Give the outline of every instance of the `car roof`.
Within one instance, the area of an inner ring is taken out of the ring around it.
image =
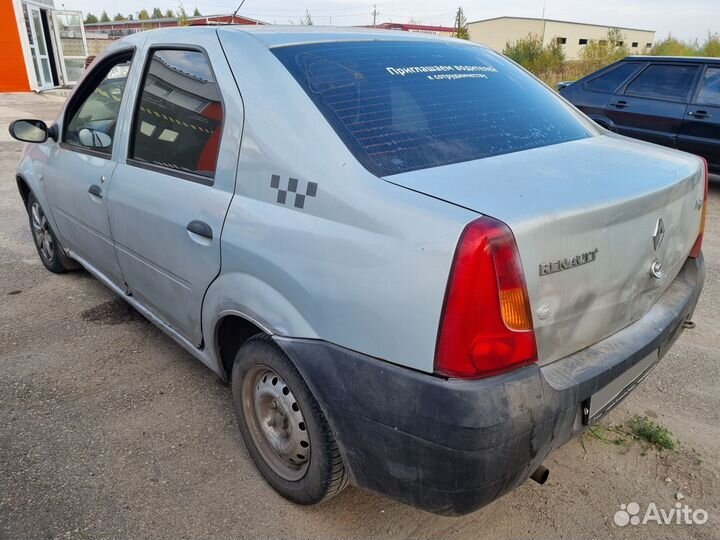
[[[670,61],[680,63],[720,63],[720,58],[716,57],[702,57],[680,56],[661,56],[639,55],[633,55],[625,58],[625,60],[638,61]]]
[[[336,27],[310,26],[276,25],[219,25],[215,26],[177,27],[151,30],[142,33],[148,36],[149,41],[161,41],[170,37],[177,40],[178,32],[199,35],[221,31],[227,37],[244,34],[250,35],[269,48],[319,42],[398,40],[407,41],[456,41],[456,39],[421,33],[360,27]],[[485,48],[481,45],[467,41],[462,41]]]

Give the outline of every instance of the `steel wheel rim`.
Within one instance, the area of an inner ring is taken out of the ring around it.
[[[242,411],[251,436],[263,459],[277,475],[289,481],[297,481],[304,477],[309,466],[311,450],[307,425],[301,408],[289,386],[274,370],[264,365],[254,365],[248,371],[243,381],[242,396]]]
[[[32,231],[37,246],[43,258],[48,261],[52,261],[54,254],[54,244],[52,236],[49,229],[49,223],[38,202],[34,202],[31,208]]]

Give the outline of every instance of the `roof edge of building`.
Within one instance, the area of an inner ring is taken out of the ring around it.
[[[508,16],[499,16],[490,18],[477,20],[468,22],[467,24],[472,24],[497,20],[505,19],[526,20],[551,22],[595,27],[606,28],[617,28],[621,30],[626,30],[656,33],[656,30],[645,29],[612,25],[606,25],[591,23],[553,19],[546,19],[534,17]]]

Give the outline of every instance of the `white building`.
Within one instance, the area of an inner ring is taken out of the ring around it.
[[[607,26],[536,18],[516,17],[499,17],[490,19],[476,21],[468,23],[469,36],[472,41],[484,44],[501,53],[507,43],[525,38],[530,34],[534,34],[542,38],[544,45],[556,41],[562,45],[566,54],[566,58],[572,60],[578,58],[582,50],[589,42],[605,40],[609,30],[618,28],[623,36],[622,44],[626,45],[630,54],[647,54],[655,41],[655,31],[630,28]]]

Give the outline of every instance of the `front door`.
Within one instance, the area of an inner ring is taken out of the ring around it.
[[[39,7],[26,3],[22,3],[25,22],[33,67],[37,82],[38,90],[44,90],[54,87],[50,57],[41,14]]]
[[[149,51],[132,123],[126,127],[130,133],[126,162],[119,162],[109,194],[109,217],[119,263],[131,293],[165,323],[197,347],[203,342],[200,321],[202,302],[205,292],[220,270],[220,238],[223,222],[233,194],[243,114],[239,94],[217,40],[202,43],[204,50],[179,47],[154,48]],[[222,88],[222,95],[215,74],[229,83]]]
[[[119,286],[124,286],[111,237],[108,217],[107,194],[117,163],[112,151],[116,147],[115,130],[123,99],[126,82],[132,56],[132,52],[124,52],[110,58],[94,68],[68,104],[62,123],[60,144],[54,147],[49,161],[53,167],[46,167],[44,173],[44,183],[51,210],[66,248],[76,253],[90,265]]]
[[[704,157],[713,171],[720,171],[720,67],[708,66],[703,73],[697,93],[693,101],[687,108],[678,142],[678,148]]]
[[[674,148],[685,113],[686,105],[694,86],[698,66],[690,64],[650,64],[624,87],[611,97],[606,109],[606,116],[611,119],[617,132],[632,137]]]

